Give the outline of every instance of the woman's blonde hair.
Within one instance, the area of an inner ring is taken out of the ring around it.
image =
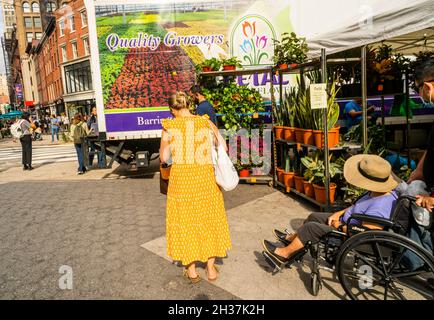
[[[172,109],[179,110],[183,109],[187,109],[190,107],[191,101],[190,97],[185,93],[183,92],[176,92],[170,96],[168,100],[169,106]]]

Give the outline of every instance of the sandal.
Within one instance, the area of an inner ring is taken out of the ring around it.
[[[208,271],[206,267],[205,269],[205,273],[207,274],[208,280],[212,282],[213,281],[214,281],[219,277],[217,276],[214,278],[210,278],[208,275]],[[219,270],[214,264],[213,266],[217,274],[219,274]]]
[[[189,276],[188,271],[187,269],[184,269],[183,273],[184,277],[186,277],[191,283],[196,284],[200,282],[201,280],[201,278],[199,274],[198,273],[197,277],[193,278]]]

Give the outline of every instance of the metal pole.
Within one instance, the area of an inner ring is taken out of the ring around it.
[[[272,164],[273,186],[277,186],[277,155],[276,138],[274,132],[274,111],[277,106],[276,107],[275,93],[273,81],[274,74],[273,73],[273,67],[272,69],[271,67],[270,72],[271,79],[270,84],[271,107],[271,112],[272,128],[273,132],[272,133],[272,137],[273,155]]]
[[[366,148],[368,142],[367,121],[367,54],[367,50],[366,46],[363,46],[361,52],[361,67],[362,75],[361,73],[362,79],[361,78],[362,86],[362,144],[363,148]]]
[[[329,209],[330,207],[330,175],[329,166],[330,168],[329,159],[328,136],[328,108],[323,110],[324,135],[324,153],[325,175],[325,180],[326,202],[326,208]],[[321,49],[321,83],[327,83],[326,53],[325,49]]]
[[[407,158],[408,156],[407,163],[409,169],[411,165],[411,161],[410,157],[411,155],[410,148],[410,134],[411,126],[409,116],[410,118],[409,112],[410,114],[409,103],[409,87],[408,76],[407,71],[404,75],[405,86],[404,87],[405,100],[406,118],[406,140]]]

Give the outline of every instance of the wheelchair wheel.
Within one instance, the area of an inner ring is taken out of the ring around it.
[[[403,236],[385,231],[368,231],[356,235],[352,237],[342,245],[336,261],[336,268],[339,280],[346,294],[353,300],[409,300],[434,299],[434,288],[428,284],[434,277],[434,259],[432,254],[411,240]],[[407,267],[405,261],[410,254],[416,260],[419,267],[414,270]]]
[[[313,296],[317,296],[321,288],[321,281],[318,273],[312,273],[311,276],[311,284],[312,294]]]

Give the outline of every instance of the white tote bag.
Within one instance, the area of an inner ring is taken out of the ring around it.
[[[211,140],[212,148],[212,159],[214,167],[214,171],[217,184],[225,191],[230,191],[236,188],[239,182],[239,178],[236,170],[231,160],[225,150],[224,146],[218,142],[218,146],[219,147],[215,148],[212,138]],[[211,137],[214,138],[215,134],[211,133]]]

